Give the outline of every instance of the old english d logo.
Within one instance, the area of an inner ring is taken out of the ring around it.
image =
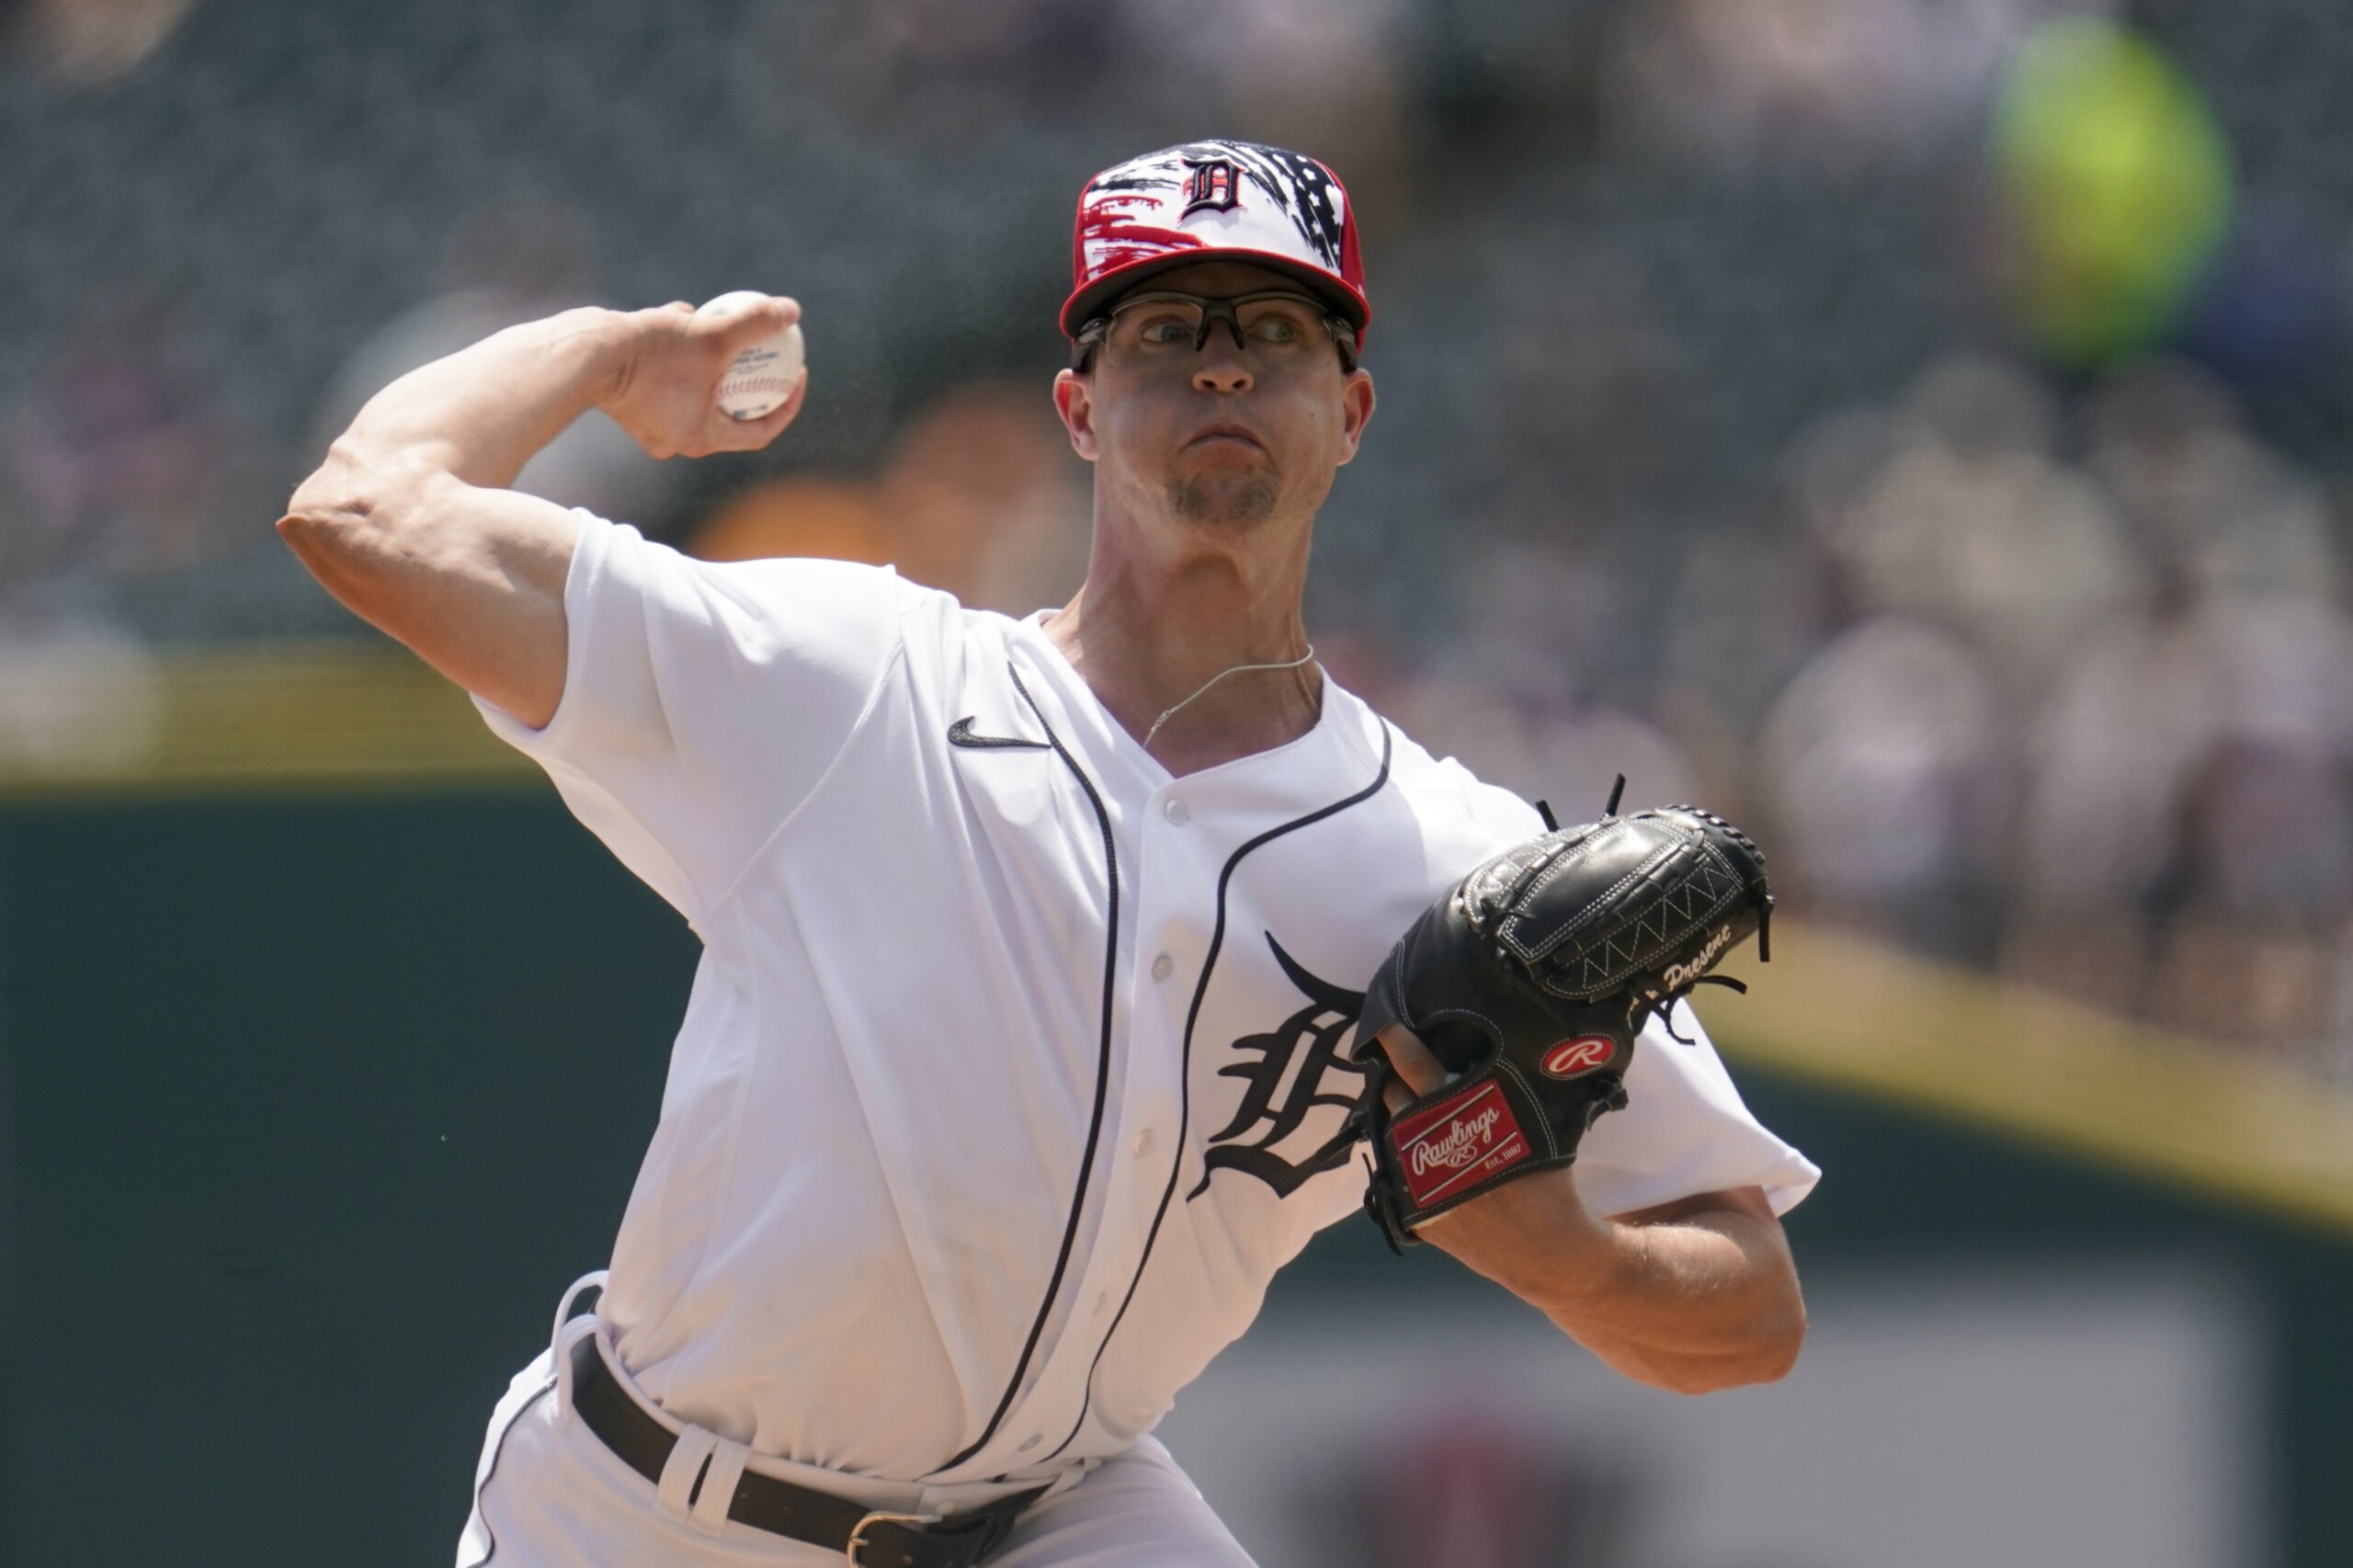
[[[1201,210],[1231,210],[1239,203],[1239,182],[1236,167],[1230,160],[1219,159],[1198,161],[1188,159],[1185,161],[1187,171],[1186,192],[1187,200],[1179,220]]]
[[[1573,1079],[1611,1065],[1616,1058],[1616,1041],[1608,1036],[1593,1035],[1563,1040],[1549,1050],[1541,1060],[1541,1070],[1549,1076],[1560,1079]]]
[[[1283,973],[1305,998],[1303,1006],[1266,1032],[1236,1039],[1232,1048],[1239,1060],[1218,1070],[1221,1077],[1240,1079],[1245,1087],[1233,1118],[1207,1140],[1203,1176],[1187,1199],[1200,1196],[1218,1169],[1233,1169],[1264,1181],[1279,1197],[1287,1197],[1312,1176],[1346,1163],[1353,1143],[1323,1144],[1290,1160],[1277,1150],[1320,1108],[1353,1108],[1365,1070],[1342,1056],[1342,1045],[1362,1009],[1363,994],[1320,979],[1292,959],[1268,932],[1266,940]],[[1348,1092],[1327,1092],[1325,1079],[1336,1073]]]

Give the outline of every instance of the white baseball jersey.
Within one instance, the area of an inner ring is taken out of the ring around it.
[[[1342,1053],[1365,983],[1409,921],[1473,863],[1542,829],[1528,804],[1427,754],[1327,678],[1314,728],[1289,744],[1174,778],[1119,725],[1031,619],[975,612],[882,569],[813,560],[703,564],[586,514],[569,579],[567,687],[553,722],[535,732],[486,707],[493,727],[543,765],[577,816],[692,924],[705,949],[671,1061],[659,1124],[621,1226],[600,1312],[636,1383],[672,1415],[771,1454],[862,1476],[933,1483],[1045,1476],[1127,1449],[1256,1314],[1270,1276],[1320,1229],[1359,1210],[1362,1166],[1317,1162],[1362,1080]],[[1654,1025],[1629,1070],[1630,1108],[1597,1123],[1575,1169],[1591,1204],[1619,1213],[1699,1191],[1759,1185],[1786,1210],[1819,1173],[1750,1117],[1709,1044],[1677,1045]]]

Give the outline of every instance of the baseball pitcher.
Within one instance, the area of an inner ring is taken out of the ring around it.
[[[601,408],[657,457],[761,448],[790,425],[809,381],[764,418],[731,420],[713,401],[733,356],[799,318],[782,297],[726,314],[579,310],[507,330],[396,381],[369,403],[292,498],[280,531],[329,590],[471,691],[495,732],[541,764],[579,819],[690,923],[705,949],[673,1051],[660,1119],[606,1269],[578,1283],[489,1422],[459,1565],[866,1564],[870,1568],[1241,1568],[1248,1560],[1151,1433],[1184,1385],[1250,1324],[1272,1274],[1320,1229],[1366,1209],[1395,1244],[1434,1244],[1545,1312],[1564,1335],[1631,1379],[1691,1392],[1779,1378],[1796,1358],[1805,1317],[1779,1219],[1819,1172],[1749,1115],[1684,997],[1771,912],[1763,857],[1733,827],[1694,808],[1635,813],[1568,827],[1418,746],[1316,665],[1300,612],[1315,515],[1375,412],[1355,210],[1330,168],[1255,143],[1205,141],[1123,162],[1082,189],[1054,407],[1096,480],[1089,571],[1067,605],[1009,619],[873,567],[805,559],[712,565],[508,488],[529,458],[589,408]]]

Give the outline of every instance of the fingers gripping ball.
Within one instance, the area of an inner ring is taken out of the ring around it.
[[[801,329],[797,322],[784,331],[745,348],[736,355],[717,388],[716,404],[723,413],[739,421],[761,418],[779,408],[791,393],[803,369],[805,347]],[[696,311],[697,319],[721,320],[769,297],[756,291],[737,290],[712,299]]]
[[[1367,1206],[1394,1246],[1411,1244],[1416,1226],[1500,1184],[1569,1164],[1595,1119],[1627,1103],[1623,1077],[1643,1026],[1692,989],[1737,944],[1766,927],[1773,903],[1761,852],[1730,823],[1695,808],[1677,805],[1548,833],[1495,857],[1472,871],[1407,930],[1372,980],[1351,1050],[1371,1071],[1352,1120],[1371,1142],[1373,1168]],[[1444,1085],[1392,1111],[1382,1096],[1392,1073],[1373,1038],[1393,1021],[1412,1029],[1449,1073]]]

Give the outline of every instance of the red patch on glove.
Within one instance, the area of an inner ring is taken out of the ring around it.
[[[1546,1052],[1540,1062],[1541,1070],[1548,1075],[1561,1079],[1573,1079],[1610,1065],[1615,1059],[1617,1049],[1616,1041],[1609,1037],[1597,1035],[1574,1038],[1560,1042]]]
[[[1529,1156],[1529,1146],[1498,1085],[1489,1079],[1463,1093],[1395,1121],[1392,1135],[1410,1199],[1417,1208],[1427,1208],[1472,1183],[1495,1176]]]

